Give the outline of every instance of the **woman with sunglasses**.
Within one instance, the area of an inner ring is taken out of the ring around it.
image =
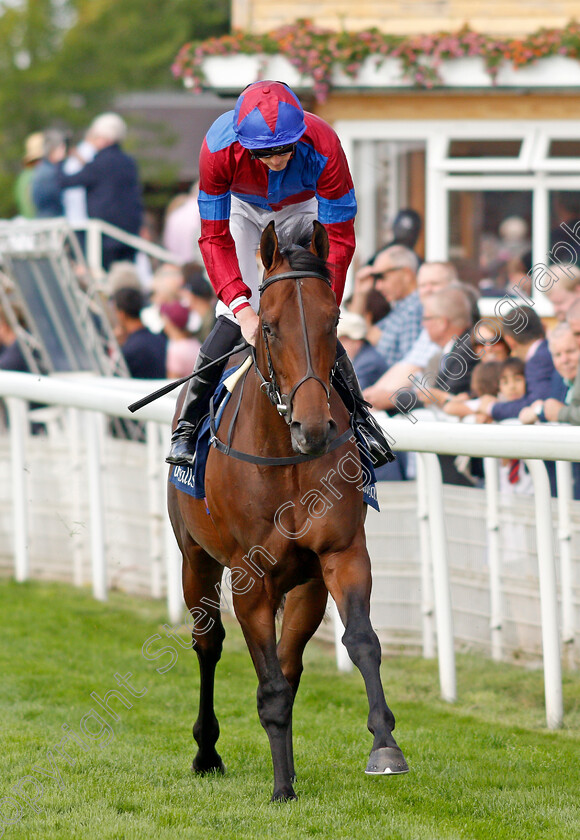
[[[248,86],[239,97],[235,109],[220,116],[207,132],[200,155],[199,205],[201,220],[200,248],[210,280],[218,297],[216,325],[202,347],[195,367],[199,368],[232,350],[242,334],[247,343],[254,344],[258,325],[259,273],[256,259],[262,231],[274,219],[278,233],[296,222],[296,218],[319,220],[326,228],[330,245],[329,260],[337,302],[341,302],[347,271],[355,249],[354,220],[357,208],[352,179],[340,141],[331,126],[316,115],[304,111],[297,97],[287,85],[274,81],[258,81]],[[191,379],[178,426],[174,432],[167,461],[176,464],[192,464],[194,459],[194,436],[201,420],[207,413],[209,400],[226,362],[215,365]],[[390,460],[388,443],[366,407],[351,363],[339,343],[336,366],[341,384],[352,392],[357,402],[356,420],[366,433],[365,438],[378,442],[377,463]],[[381,458],[381,449],[389,454]]]

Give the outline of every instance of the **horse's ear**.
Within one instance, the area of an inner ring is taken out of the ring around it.
[[[278,246],[278,239],[275,230],[275,224],[272,220],[264,230],[261,237],[260,246],[260,256],[266,271],[270,270],[275,261],[280,258]]]
[[[326,261],[328,259],[329,251],[329,243],[327,231],[324,226],[317,220],[313,220],[313,233],[310,247],[310,251]]]

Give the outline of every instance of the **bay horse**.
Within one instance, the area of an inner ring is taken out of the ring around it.
[[[259,323],[253,366],[236,385],[207,458],[205,500],[192,498],[168,483],[168,511],[183,558],[183,590],[187,608],[195,619],[191,638],[200,664],[200,712],[192,730],[198,749],[191,768],[195,773],[225,772],[216,747],[220,729],[214,711],[214,677],[225,634],[220,615],[219,592],[224,567],[228,567],[234,607],[258,676],[257,702],[259,718],[269,738],[274,774],[273,801],[296,799],[292,738],[292,710],[303,667],[303,651],[325,614],[328,591],[333,596],[345,629],[343,644],[364,678],[369,703],[368,728],[375,737],[365,773],[394,774],[408,772],[406,761],[392,734],[396,721],[385,700],[380,674],[381,648],[369,619],[371,570],[364,529],[366,507],[362,497],[360,457],[345,406],[330,384],[336,354],[339,311],[329,280],[328,239],[324,226],[315,221],[303,243],[280,244],[272,221],[262,233],[260,252],[265,271],[260,291]],[[284,603],[280,638],[276,642],[276,613]]]

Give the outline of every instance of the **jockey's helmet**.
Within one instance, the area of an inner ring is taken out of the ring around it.
[[[285,147],[297,142],[306,130],[303,109],[297,97],[287,85],[281,82],[265,80],[250,84],[238,98],[234,112],[233,125],[237,139],[242,146],[250,150],[263,150],[275,147]]]

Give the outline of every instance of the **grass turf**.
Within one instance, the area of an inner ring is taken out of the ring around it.
[[[313,837],[346,840],[375,836],[392,840],[576,840],[580,835],[580,674],[564,674],[565,728],[555,733],[546,731],[542,672],[496,664],[474,656],[457,657],[459,702],[451,706],[439,699],[437,662],[402,656],[383,660],[382,672],[388,701],[398,720],[397,737],[411,768],[403,777],[366,777],[363,772],[372,739],[366,729],[367,703],[360,674],[338,674],[330,651],[314,642],[307,648],[306,667],[295,707],[294,730],[298,802],[271,805],[272,775],[268,743],[257,717],[255,697],[256,678],[237,623],[226,615],[227,639],[216,683],[216,712],[222,729],[218,748],[228,769],[225,777],[194,777],[189,769],[194,752],[191,730],[197,707],[198,671],[194,654],[171,641],[179,656],[173,667],[161,674],[155,669],[171,663],[169,653],[154,661],[143,658],[142,644],[157,632],[164,639],[151,642],[151,654],[167,643],[163,605],[113,593],[108,604],[94,602],[87,591],[54,584],[1,582],[0,587],[0,712],[2,723],[0,747],[4,769],[0,799],[14,796],[16,786],[40,811],[22,800],[4,799],[0,811],[0,834],[8,838],[162,840],[276,838],[287,840]],[[97,740],[99,722],[94,716],[84,722],[95,737],[86,752],[72,740],[65,748],[73,764],[55,750],[64,735],[63,723],[80,735],[80,721],[94,708],[111,727]],[[128,689],[120,688],[133,707],[111,702],[120,720],[111,720],[90,695],[118,689],[113,675],[131,673],[130,684],[143,695],[132,698]]]

